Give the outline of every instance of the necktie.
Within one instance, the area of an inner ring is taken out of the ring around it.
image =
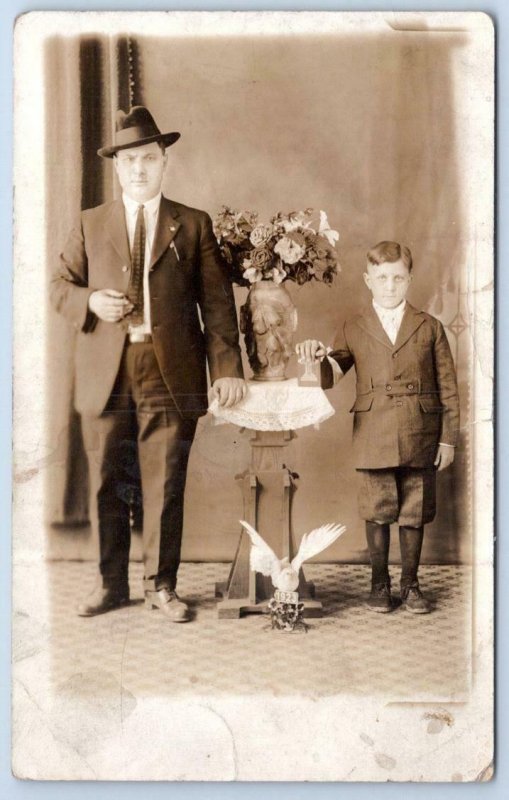
[[[144,296],[143,287],[145,244],[146,236],[144,216],[144,205],[138,207],[131,258],[132,264],[131,277],[127,294],[127,297],[134,306],[130,316],[130,320],[131,324],[139,324],[143,323],[144,315]]]

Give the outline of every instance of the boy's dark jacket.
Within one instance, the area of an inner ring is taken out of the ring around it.
[[[330,356],[337,362],[344,374],[355,364],[357,380],[357,396],[351,411],[355,412],[353,432],[354,456],[356,469],[376,469],[400,466],[421,467],[433,467],[439,442],[456,446],[459,429],[459,403],[455,370],[450,348],[442,324],[434,317],[413,307],[407,303],[396,342],[392,344],[372,306],[346,322]],[[323,388],[330,388],[333,384],[333,372],[330,363],[324,358],[321,369]]]

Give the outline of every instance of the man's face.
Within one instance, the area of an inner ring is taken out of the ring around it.
[[[374,265],[368,262],[367,270],[364,274],[364,279],[366,284],[372,293],[373,299],[379,306],[389,309],[396,308],[405,298],[412,278],[411,274],[401,259],[396,262],[386,262],[378,265]]]
[[[131,199],[141,204],[145,203],[157,195],[161,189],[163,176],[167,160],[167,156],[156,142],[118,151],[114,159],[115,167],[122,190]]]

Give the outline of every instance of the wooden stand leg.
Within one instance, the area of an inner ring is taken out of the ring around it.
[[[231,567],[228,579],[225,583],[216,583],[216,597],[223,597],[222,601],[218,603],[218,617],[223,618],[239,618],[244,611],[256,609],[256,575],[249,567],[249,559],[251,543],[248,535],[242,530],[234,560]],[[237,478],[243,492],[245,520],[255,528],[257,524],[257,516],[256,509],[257,505],[258,483],[256,476],[249,471]]]
[[[296,551],[291,529],[291,506],[293,493],[296,489],[295,480],[296,476],[290,472],[283,461],[283,448],[287,447],[294,435],[291,431],[277,432],[257,432],[251,437],[252,459],[251,468],[238,478],[243,493],[245,518],[260,534],[280,558],[287,556],[291,561]],[[268,613],[268,602],[275,592],[271,579],[250,570],[249,561],[251,542],[247,533],[243,529],[227,583],[216,584],[216,595],[223,598],[218,604],[218,617],[223,618],[238,618],[244,613]],[[322,603],[314,598],[314,585],[306,581],[301,569],[298,592],[304,604],[304,616],[322,616]]]

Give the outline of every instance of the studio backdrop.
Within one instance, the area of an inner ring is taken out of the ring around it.
[[[111,163],[96,156],[97,148],[111,140],[116,109],[143,103],[151,110],[161,130],[180,130],[183,137],[171,148],[163,192],[171,198],[214,214],[224,205],[258,211],[261,218],[309,207],[326,210],[331,227],[340,231],[339,251],[342,269],[333,286],[287,284],[299,313],[296,342],[311,336],[331,345],[337,328],[369,298],[362,278],[368,249],[384,238],[408,244],[414,257],[414,277],[408,300],[439,318],[445,326],[458,371],[462,418],[460,442],[453,467],[439,475],[438,513],[426,536],[423,560],[429,563],[469,562],[471,549],[469,471],[472,455],[469,445],[472,346],[471,318],[465,295],[475,260],[475,237],[467,228],[462,199],[468,191],[468,174],[461,157],[467,123],[455,110],[456,81],[461,65],[462,34],[387,28],[385,33],[353,35],[161,38],[137,36],[54,37],[48,44],[46,57],[47,231],[48,281],[70,229],[79,222],[79,211],[118,196]],[[337,413],[319,427],[299,430],[288,451],[288,466],[299,475],[293,508],[295,538],[321,523],[338,520],[348,525],[348,531],[324,556],[331,561],[367,561],[363,524],[358,517],[351,440],[354,375],[349,373],[328,395]],[[48,308],[47,375],[51,414],[48,435],[53,447],[48,474],[46,511],[50,558],[94,558],[96,553],[87,528],[88,478],[79,417],[73,410],[72,329]],[[249,465],[249,431],[215,423],[208,415],[200,421],[189,467],[186,498],[183,558],[190,560],[232,560],[238,540],[242,501],[234,477]],[[235,288],[238,307],[246,300],[246,288]],[[288,374],[298,374],[295,358]],[[139,536],[132,554],[139,557]]]

